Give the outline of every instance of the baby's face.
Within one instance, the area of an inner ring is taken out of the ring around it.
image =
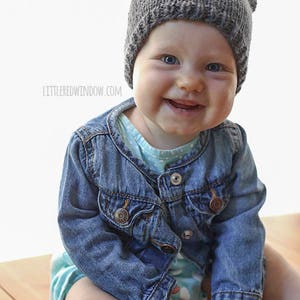
[[[232,108],[237,86],[237,73],[235,61],[232,51],[227,41],[217,29],[204,23],[183,21],[169,21],[155,28],[139,53],[135,61],[133,77],[133,87],[136,106],[131,119],[134,124],[149,142],[160,148],[171,148],[185,143],[191,140],[200,132],[218,125],[226,119]]]

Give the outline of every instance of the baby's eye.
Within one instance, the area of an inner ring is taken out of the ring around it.
[[[179,63],[177,58],[175,56],[171,55],[165,55],[161,57],[161,59],[164,63],[169,64],[177,64]]]
[[[207,65],[206,68],[208,71],[215,72],[219,72],[223,70],[223,68],[221,64],[217,63],[211,63]]]

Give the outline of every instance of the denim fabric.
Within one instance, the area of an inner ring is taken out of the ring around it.
[[[135,105],[132,98],[103,115],[92,120],[75,132],[70,141],[65,158],[59,197],[59,214],[58,219],[63,241],[66,249],[75,264],[98,286],[118,299],[146,299],[162,300],[168,299],[175,284],[174,278],[167,273],[173,260],[179,252],[194,263],[202,276],[211,264],[213,299],[261,299],[263,276],[263,262],[264,228],[257,214],[265,199],[265,187],[258,179],[254,162],[246,140],[245,132],[241,127],[228,121],[213,129],[200,133],[198,147],[178,161],[167,166],[166,171],[158,176],[133,155],[125,145],[116,128],[117,115]],[[187,239],[186,232],[190,232]]]

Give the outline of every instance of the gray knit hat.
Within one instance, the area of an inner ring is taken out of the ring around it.
[[[132,0],[129,11],[128,18],[128,22],[127,35],[125,43],[125,79],[132,89],[132,78],[134,62],[138,53],[144,44],[151,31],[158,25],[170,20],[179,20],[202,21],[216,27],[222,33],[229,43],[233,51],[237,66],[238,75],[237,92],[241,89],[241,86],[245,79],[247,70],[247,64],[250,46],[252,23],[252,13],[256,7],[256,0]]]

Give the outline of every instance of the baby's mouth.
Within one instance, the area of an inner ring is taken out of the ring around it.
[[[203,108],[203,106],[193,101],[187,100],[178,100],[166,99],[170,105],[171,105],[176,108],[187,110],[193,110],[201,108]]]

